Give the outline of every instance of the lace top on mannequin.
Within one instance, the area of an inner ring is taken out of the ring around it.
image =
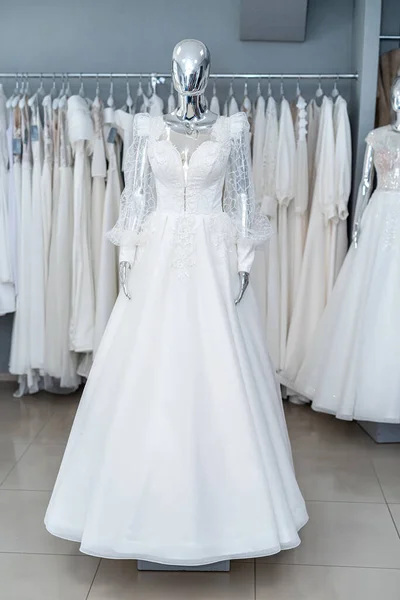
[[[373,158],[378,180],[378,189],[400,191],[400,133],[393,130],[392,125],[388,125],[371,131],[366,138],[366,142],[372,146],[374,152]]]
[[[250,171],[249,125],[245,113],[238,113],[230,117],[219,117],[211,129],[197,140],[197,145],[190,150],[186,174],[179,144],[181,135],[176,133],[172,138],[168,126],[162,118],[152,118],[146,114],[136,114],[134,125],[134,140],[127,157],[126,186],[122,196],[119,219],[109,235],[111,241],[128,249],[142,243],[143,238],[147,238],[149,216],[155,211],[189,214],[226,214],[230,220],[230,236],[237,242],[239,262],[243,267],[255,245],[262,243],[270,236],[271,228],[268,218],[257,211]],[[144,169],[142,165],[143,152],[147,157]],[[185,140],[184,148],[188,148]]]

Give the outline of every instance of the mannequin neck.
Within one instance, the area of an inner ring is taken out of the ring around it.
[[[178,106],[176,110],[176,114],[179,119],[187,121],[196,120],[202,118],[206,110],[204,105],[201,100],[201,95],[192,96],[188,96],[178,95]]]
[[[396,112],[395,111],[395,116],[392,122],[392,126],[393,130],[399,133],[400,133],[400,111]]]

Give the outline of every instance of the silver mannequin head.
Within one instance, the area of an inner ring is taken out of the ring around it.
[[[207,86],[210,69],[210,53],[206,45],[200,41],[192,39],[185,39],[178,43],[173,50],[172,63],[172,78],[174,87],[180,96],[201,96],[204,92]]]
[[[396,113],[400,112],[400,75],[398,75],[394,81],[392,85],[391,92],[391,102],[392,108]]]

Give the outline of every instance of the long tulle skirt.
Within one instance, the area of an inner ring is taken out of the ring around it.
[[[313,400],[312,406],[316,410],[334,414],[339,418],[349,420],[354,419],[393,423],[400,422],[400,370],[397,363],[400,353],[400,320],[399,316],[400,294],[400,193],[377,190],[373,196],[363,218],[362,231],[358,248],[351,247],[318,327],[313,341],[295,383],[296,390]]]
[[[46,528],[55,535],[80,542],[82,552],[112,558],[141,558],[168,564],[193,565],[213,562],[224,559],[272,554],[299,545],[298,531],[307,521],[306,509],[294,475],[289,443],[279,390],[266,348],[252,288],[238,307],[233,304],[238,288],[236,247],[223,241],[227,216],[190,215],[186,217],[156,213],[150,219],[148,240],[139,248],[129,282],[131,301],[121,291],[97,354],[76,417],[45,520]]]

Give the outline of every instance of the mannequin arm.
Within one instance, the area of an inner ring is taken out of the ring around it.
[[[364,211],[367,205],[371,195],[374,171],[373,158],[373,148],[371,144],[367,144],[365,155],[361,182],[357,198],[352,238],[355,248],[357,248],[360,234],[360,225]]]

